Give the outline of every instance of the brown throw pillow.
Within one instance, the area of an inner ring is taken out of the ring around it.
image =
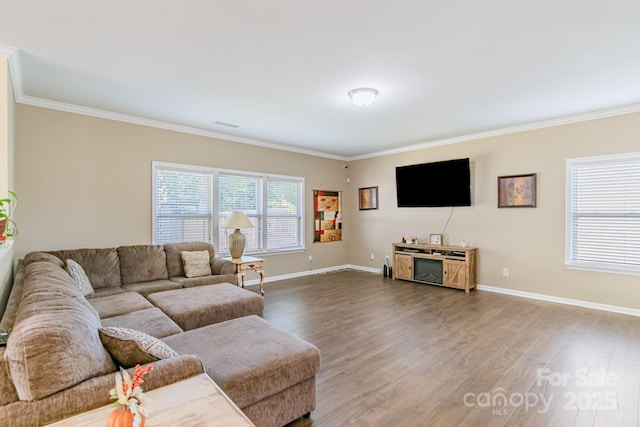
[[[201,251],[181,251],[185,275],[188,278],[212,275],[212,272],[210,264],[210,253],[206,250]]]
[[[100,338],[104,346],[118,365],[127,368],[133,367],[137,364],[141,365],[164,359],[180,355],[162,341],[143,332],[121,327],[101,327],[99,330]]]

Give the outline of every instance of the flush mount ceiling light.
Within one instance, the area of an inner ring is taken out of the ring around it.
[[[356,105],[364,107],[372,104],[379,92],[375,89],[371,88],[359,88],[357,89],[351,90],[348,94]]]

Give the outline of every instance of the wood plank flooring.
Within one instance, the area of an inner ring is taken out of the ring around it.
[[[265,318],[275,325],[305,339],[319,347],[321,354],[321,368],[317,377],[317,406],[310,419],[296,420],[287,427],[389,426],[638,426],[640,407],[640,318],[480,291],[467,294],[457,290],[393,280],[369,273],[348,270],[268,283],[266,287]]]

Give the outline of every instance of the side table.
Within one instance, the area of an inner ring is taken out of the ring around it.
[[[260,280],[260,291],[261,295],[264,295],[263,285],[264,275],[264,260],[259,258],[248,256],[244,256],[236,259],[228,257],[223,259],[233,262],[236,266],[236,273],[238,285],[244,288],[244,275],[250,271],[254,271],[259,274]]]

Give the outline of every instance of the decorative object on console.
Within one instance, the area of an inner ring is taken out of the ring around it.
[[[314,242],[332,242],[341,240],[342,224],[342,209],[341,204],[342,200],[340,191],[313,190],[314,200]]]
[[[442,234],[431,234],[430,233],[429,244],[434,245],[442,245]]]
[[[233,211],[223,224],[222,227],[226,229],[234,229],[235,231],[229,235],[228,240],[229,248],[232,259],[237,259],[241,258],[244,250],[246,239],[244,235],[240,231],[240,229],[247,228],[252,228],[253,224],[249,220],[243,212],[237,211]]]
[[[111,398],[117,401],[113,404],[117,406],[110,415],[107,421],[107,427],[144,427],[146,418],[148,414],[144,405],[145,399],[143,391],[140,386],[143,382],[143,376],[154,367],[151,364],[141,369],[140,365],[136,365],[134,371],[133,379],[125,369],[116,374],[116,387],[110,390],[110,394]]]
[[[536,173],[531,174],[504,176],[498,177],[498,208],[515,207],[536,207]]]
[[[371,187],[359,188],[359,210],[369,210],[378,209],[378,187]]]

